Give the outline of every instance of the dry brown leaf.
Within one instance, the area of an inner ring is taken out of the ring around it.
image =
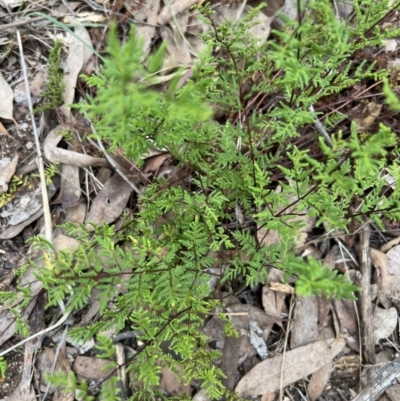
[[[273,267],[269,272],[269,282],[263,286],[262,293],[262,302],[264,310],[267,315],[272,316],[279,318],[281,315],[285,307],[285,299],[287,293],[291,293],[290,286],[280,283],[283,279],[283,272]],[[269,323],[271,324],[264,328],[265,340],[267,339],[274,323]],[[272,280],[280,280],[278,281],[270,281]]]
[[[70,207],[76,206],[79,203],[81,195],[80,179],[79,174],[79,167],[75,166],[67,165],[63,165],[62,169],[61,178],[61,186],[60,190],[62,198],[61,200],[62,206],[64,210],[68,211]]]
[[[319,330],[324,327],[326,321],[331,307],[331,300],[330,300],[323,296],[319,296],[321,297],[318,297],[318,326]]]
[[[250,343],[256,351],[261,360],[265,360],[268,356],[268,352],[266,344],[263,338],[265,331],[261,330],[262,329],[258,326],[257,322],[251,321],[249,326],[250,338]]]
[[[27,226],[38,219],[43,213],[41,190],[39,187],[33,191],[17,197],[11,202],[3,207],[1,210],[0,215],[4,220],[2,226],[0,226],[0,239],[9,239],[14,237],[17,235]],[[48,193],[50,199],[56,191],[55,187],[52,185],[48,187]]]
[[[8,184],[15,172],[19,158],[16,154],[12,159],[8,157],[3,157],[0,161],[0,195],[8,191]]]
[[[216,13],[214,19],[216,24],[219,25],[227,22],[231,22],[233,23],[246,17],[254,8],[248,5],[243,8],[242,3],[237,3],[237,5],[232,4],[229,8],[225,5],[221,5],[215,9]],[[275,17],[275,12],[272,17],[267,16],[265,12],[259,11],[254,18],[255,24],[248,29],[248,33],[252,35],[254,38],[258,39],[258,43],[261,44],[265,42],[269,37],[270,29],[271,24]]]
[[[323,262],[323,266],[329,267],[332,271],[335,267],[336,261],[340,253],[339,251],[339,247],[336,245],[334,245],[329,251],[326,255]]]
[[[63,136],[63,131],[68,131],[69,127],[60,125],[51,131],[47,136],[44,143],[44,153],[47,159],[51,162],[57,164],[61,163],[79,167],[100,166],[107,167],[108,163],[106,159],[100,158],[91,157],[91,156],[60,148],[57,147],[58,143],[62,140]]]
[[[188,32],[186,36],[191,48],[196,55],[200,54],[206,49],[206,45],[205,41],[201,39],[201,35],[207,33],[210,29],[210,25],[206,24],[205,22],[200,20],[197,16],[192,16],[189,20],[188,27]]]
[[[310,257],[312,257],[317,260],[321,260],[323,255],[323,253],[313,244],[307,244],[304,249],[300,256],[303,258]]]
[[[239,371],[239,361],[245,371],[251,370],[255,362],[253,357],[257,354],[255,348],[251,345],[248,330],[251,324],[257,324],[258,328],[261,332],[259,336],[259,341],[266,341],[270,332],[271,326],[275,323],[280,322],[280,318],[269,316],[260,309],[254,306],[246,304],[234,304],[226,308],[228,316],[235,328],[239,333],[241,337],[228,337],[225,341],[222,357],[221,368],[227,377],[224,380],[224,384],[228,389],[233,389],[242,374]]]
[[[75,96],[75,89],[78,76],[85,67],[93,53],[82,43],[82,41],[86,43],[90,46],[92,45],[89,33],[83,26],[77,26],[73,32],[82,40],[79,40],[73,35],[69,48],[67,59],[65,65],[65,73],[63,81],[66,87],[64,93],[64,103],[61,109],[67,119],[70,119],[71,113],[70,104],[72,104]],[[73,20],[74,23],[78,21]]]
[[[391,277],[388,271],[389,259],[387,255],[382,252],[375,249],[371,249],[370,254],[372,264],[375,268],[374,280],[378,287],[378,298],[382,305],[388,308],[391,306],[391,302],[388,298],[392,288]]]
[[[96,176],[96,180],[94,180],[93,185],[95,186],[96,190],[101,190],[103,187],[106,181],[112,176],[113,172],[110,168],[102,167],[99,171]]]
[[[3,239],[9,239],[13,238],[23,231],[22,230],[30,224],[38,219],[43,213],[43,209],[41,209],[35,213],[29,218],[23,222],[19,224],[12,226],[10,226],[2,231],[0,230],[0,240]]]
[[[358,332],[357,313],[355,307],[354,301],[349,299],[344,299],[340,300],[334,299],[333,303],[340,325],[340,332],[343,333],[343,332],[348,334],[346,341],[348,346],[349,346],[356,351],[359,352],[359,337]]]
[[[212,338],[215,343],[215,347],[218,351],[223,349],[226,336],[224,329],[225,323],[221,319],[214,315],[210,320],[208,320],[205,326],[202,331],[207,337]]]
[[[74,21],[71,21],[71,20],[70,16],[65,16],[67,17],[63,18],[63,23],[70,24],[73,22],[78,21],[81,23],[99,23],[104,22],[106,18],[105,15],[100,13],[94,12],[84,11],[86,12],[80,12],[74,15]]]
[[[286,352],[285,356],[279,355],[261,362],[242,378],[234,390],[242,396],[253,396],[272,393],[278,390],[281,385],[281,372],[282,374],[282,386],[284,387],[316,371],[333,359],[344,347],[345,343],[343,340],[336,340],[330,339],[323,340],[297,348],[293,350]]]
[[[312,401],[316,401],[323,391],[330,377],[332,370],[332,366],[333,364],[332,360],[312,374],[309,382],[307,388],[310,400]]]
[[[54,243],[54,247],[56,251],[57,252],[61,250],[75,250],[79,247],[80,243],[77,239],[61,234],[55,238]]]
[[[173,16],[177,16],[186,10],[187,10],[200,0],[180,0],[172,2],[168,1],[167,3],[159,14],[157,24],[164,25],[171,20]]]
[[[379,340],[390,336],[396,328],[398,319],[397,310],[393,307],[389,309],[385,309],[377,307],[376,306],[373,317],[374,336],[375,344],[378,344]]]
[[[6,135],[8,136],[10,135],[7,130],[1,122],[0,123],[0,134]]]
[[[12,89],[6,81],[0,71],[0,118],[11,120],[13,119],[13,104],[14,94]]]
[[[186,33],[187,26],[189,18],[189,14],[186,10],[173,20],[170,23],[170,27],[163,27],[161,30],[162,39],[167,43],[167,50],[168,56],[164,60],[162,70],[182,66],[190,66],[192,62],[191,52],[184,34]],[[179,27],[175,26],[177,21]]]
[[[386,270],[389,261],[387,255],[384,253],[378,250],[371,248],[370,252],[371,262],[374,267],[377,268],[381,269],[383,265]]]
[[[38,369],[41,374],[41,379],[43,388],[45,388],[47,384],[44,375],[47,374],[52,374],[51,369],[54,364],[55,354],[55,350],[51,348],[44,347],[44,352],[39,355],[38,362]],[[71,371],[70,363],[66,357],[65,352],[65,344],[61,347],[61,351],[58,356],[55,366],[54,373],[64,373],[68,375]],[[50,393],[54,395],[52,395],[52,400],[57,401],[74,401],[74,393],[70,392],[65,392],[60,388],[50,388]]]
[[[239,370],[239,366],[240,364],[250,370],[252,366],[252,359],[257,353],[250,343],[247,330],[239,329],[240,337],[227,337],[224,344],[221,362],[221,369],[226,376],[223,380],[223,383],[226,388],[233,390],[237,384],[242,374]]]
[[[114,222],[121,214],[125,207],[133,191],[130,185],[118,175],[114,175],[108,179],[103,188],[98,194],[94,200],[86,220],[88,229],[94,228],[89,223],[101,224],[105,222],[110,223]]]
[[[4,8],[6,9],[20,7],[23,2],[23,0],[0,0],[0,5]]]
[[[390,401],[400,401],[400,386],[399,384],[395,384],[386,389],[386,395],[389,397]]]
[[[278,292],[286,294],[294,294],[295,292],[294,288],[288,284],[285,284],[277,282],[271,282],[270,285],[270,289],[275,292]]]
[[[162,153],[156,155],[152,157],[148,157],[146,160],[145,165],[143,169],[143,173],[147,176],[152,175],[157,175],[161,167],[166,161],[166,160],[171,157],[169,153]]]
[[[386,394],[385,394],[381,396],[378,401],[394,401]]]
[[[33,388],[33,386],[30,387],[30,389],[29,393],[21,393],[19,384],[15,389],[10,395],[7,399],[7,401],[37,401],[37,397]]]
[[[354,121],[356,123],[358,132],[365,132],[369,130],[375,122],[376,120],[379,116],[383,105],[373,102],[369,102],[371,103],[368,103],[365,109],[364,114],[366,114],[366,117],[360,118],[355,118]]]
[[[257,322],[259,326],[264,332],[264,340],[266,341],[268,337],[267,336],[264,330],[271,324],[280,324],[280,319],[277,317],[268,315],[260,309],[254,306],[247,304],[236,304],[228,306],[226,309],[228,313],[228,316],[237,330],[241,330],[242,329],[247,330],[251,321]]]
[[[386,254],[389,250],[393,248],[394,246],[399,245],[400,241],[400,236],[396,238],[395,238],[392,240],[383,245],[380,249],[380,251]]]
[[[301,222],[302,226],[294,240],[296,244],[296,249],[298,249],[304,245],[308,235],[308,231],[314,226],[316,219],[315,217],[311,217],[304,213],[305,214],[285,220],[285,224],[289,224],[295,222]],[[268,247],[269,246],[280,243],[280,237],[277,231],[271,230],[266,230],[263,226],[257,230],[257,236],[258,242],[263,244]],[[296,199],[290,198],[288,203],[294,205],[286,209],[283,205],[280,205],[277,210],[278,213],[285,209],[284,213],[282,215],[294,213],[296,207],[295,203]],[[276,188],[276,192],[281,192],[281,187]]]
[[[277,231],[272,230],[267,231],[262,227],[257,230],[257,237],[259,244],[263,244],[267,247],[280,243],[280,237]]]
[[[140,10],[135,10],[135,20],[142,23],[136,24],[136,33],[138,38],[141,38],[143,45],[143,59],[145,59],[149,53],[151,49],[151,45],[154,37],[156,33],[156,29],[158,18],[158,14],[160,6],[160,0],[147,0],[143,5]],[[129,9],[129,3],[128,6]]]
[[[313,295],[309,297],[297,297],[294,313],[294,321],[292,324],[290,347],[292,349],[314,342],[318,336],[318,301],[316,296]]]
[[[68,209],[65,219],[66,222],[72,222],[76,224],[79,224],[84,222],[86,217],[87,207],[86,203],[85,201],[81,201],[80,203]]]
[[[260,401],[274,401],[276,397],[276,393],[272,393],[270,394],[266,394],[262,395]]]
[[[191,394],[191,388],[190,384],[186,385],[181,381],[183,375],[180,368],[177,369],[181,372],[181,376],[162,366],[160,374],[161,375],[160,382],[160,389],[170,396],[179,396],[185,394]]]
[[[280,317],[283,311],[285,304],[286,293],[291,293],[284,283],[282,285],[283,277],[283,273],[280,269],[272,268],[269,272],[268,279],[268,283],[263,287],[262,294],[262,302],[264,309],[265,313],[270,316]]]
[[[56,204],[61,203],[64,210],[68,211],[70,207],[76,206],[80,202],[81,191],[79,173],[79,167],[65,164],[64,163],[62,167],[61,178],[60,194],[51,204]]]
[[[347,20],[350,15],[353,11],[353,8],[352,1],[334,0],[335,10],[337,10],[337,12],[340,18],[344,20]]]
[[[43,202],[41,193],[41,189],[39,186],[32,191],[27,192],[19,197],[17,197],[11,202],[4,206],[1,210],[0,215],[3,219],[7,219],[7,224],[13,226],[20,224],[28,219],[42,208]]]
[[[38,280],[34,273],[37,267],[38,268],[44,267],[43,259],[40,255],[33,253],[32,248],[30,248],[27,257],[22,259],[19,267],[27,263],[29,258],[33,262],[29,268],[24,272],[21,278],[20,285],[30,291],[31,301],[23,310],[20,317],[21,317],[22,321],[27,321],[36,304],[37,296],[43,287],[43,283],[39,280]],[[14,315],[10,314],[8,309],[7,309],[0,312],[0,346],[15,334],[16,323]],[[21,300],[25,298],[22,296]],[[31,266],[37,266],[34,268]]]
[[[93,318],[97,315],[100,309],[100,301],[95,298],[99,296],[100,291],[94,289],[92,292],[91,296],[90,296],[88,304],[90,305],[88,310],[87,311],[82,317],[81,321],[77,324],[77,327],[83,327],[88,325],[92,322]]]
[[[74,362],[73,367],[73,371],[84,378],[97,379],[101,379],[105,378],[110,375],[113,371],[113,369],[109,368],[105,370],[104,368],[111,362],[108,360],[100,359],[92,357],[77,356]]]
[[[396,246],[386,253],[387,259],[387,265],[386,262],[386,258],[374,251],[373,254],[380,256],[379,263],[380,273],[380,277],[378,276],[377,282],[379,290],[378,295],[379,299],[386,308],[390,307],[392,299],[400,299],[400,246]],[[375,259],[374,258],[374,262],[378,263]]]
[[[45,90],[45,83],[48,75],[47,68],[42,71],[37,72],[33,78],[29,83],[29,87],[30,91],[32,104],[36,104],[41,100],[42,94]],[[14,101],[23,105],[27,107],[28,105],[28,95],[27,97],[25,82],[20,82],[14,89]]]
[[[15,334],[16,324],[14,316],[10,314],[8,309],[0,312],[0,345],[1,345]],[[29,316],[36,304],[36,300],[32,297],[32,302],[29,303],[20,317],[25,321],[27,320]],[[32,274],[30,274],[31,280],[34,280],[38,281],[36,277]],[[21,301],[24,299],[21,297]]]
[[[192,401],[211,401],[210,397],[208,397],[205,391],[205,389],[201,389],[200,391],[196,393],[192,399]]]

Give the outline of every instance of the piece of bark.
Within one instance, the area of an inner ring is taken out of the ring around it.
[[[370,381],[360,394],[351,400],[354,401],[375,401],[398,377],[400,373],[400,356],[393,361],[389,363],[377,371],[374,380]]]

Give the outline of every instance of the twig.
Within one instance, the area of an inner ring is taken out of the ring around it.
[[[316,129],[321,136],[323,136],[328,145],[331,147],[333,146],[333,143],[329,135],[322,124],[316,116],[314,124]],[[309,107],[309,111],[313,113],[315,112],[315,111],[312,105]]]
[[[283,372],[284,364],[284,358],[285,358],[288,339],[291,327],[291,320],[290,320],[292,316],[294,305],[294,300],[293,302],[294,297],[292,295],[291,301],[288,318],[288,324],[285,337],[283,353],[282,354],[282,360],[280,376],[280,390],[279,401],[282,401],[283,397],[283,380],[284,370]]]
[[[117,172],[139,196],[143,195],[140,190],[136,187],[134,183],[130,181],[128,177],[124,174],[117,164],[107,153],[103,145],[98,137],[97,138],[97,142],[99,147],[100,147],[109,163]]]
[[[360,283],[361,288],[359,301],[360,307],[361,323],[360,330],[363,349],[363,358],[366,363],[373,364],[375,363],[375,358],[374,339],[372,323],[371,296],[370,290],[371,276],[371,267],[369,243],[370,230],[368,222],[360,231],[360,246],[359,255],[361,276]]]
[[[69,312],[68,312],[61,317],[59,321],[52,326],[49,327],[41,331],[36,333],[29,337],[14,345],[6,350],[2,352],[0,352],[0,357],[5,355],[29,341],[30,341],[42,335],[52,331],[59,327],[60,325],[66,321],[69,316]]]
[[[60,351],[66,339],[66,335],[68,330],[68,325],[66,325],[65,329],[57,347],[54,357],[53,363],[50,372],[50,374],[53,374],[55,369]],[[49,382],[48,381],[45,392],[42,398],[42,401],[45,401],[49,392],[51,383]]]
[[[25,88],[27,95],[28,106],[30,111],[32,127],[34,135],[35,142],[37,154],[37,161],[38,165],[41,184],[43,207],[44,212],[45,228],[45,236],[46,240],[53,244],[53,237],[51,219],[50,209],[45,176],[43,159],[39,141],[39,136],[37,131],[36,124],[33,111],[33,107],[31,98],[30,93],[29,83],[26,66],[24,58],[22,43],[19,31],[17,29],[17,39],[19,48],[20,56],[20,60],[24,78],[25,84]]]
[[[31,18],[19,21],[11,22],[13,23],[5,24],[0,26],[0,32],[3,31],[7,31],[11,29],[15,28],[29,24],[42,21],[43,20],[47,18],[45,17],[34,17],[36,18]]]
[[[92,123],[90,121],[92,132],[96,135],[97,143],[102,152],[109,163],[115,170],[128,184],[139,196],[143,195],[140,190],[136,187],[122,171],[114,160],[110,157],[99,138],[96,132]]]

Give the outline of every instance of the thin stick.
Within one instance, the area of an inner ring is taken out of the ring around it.
[[[23,71],[29,110],[30,112],[36,147],[37,155],[37,160],[41,183],[43,206],[44,211],[45,229],[45,237],[48,242],[54,245],[51,216],[50,211],[47,189],[44,171],[44,166],[35,119],[34,118],[32,102],[30,94],[29,84],[26,66],[24,58],[22,43],[19,31],[17,29],[17,39],[21,61],[21,66]],[[63,301],[59,301],[59,306],[64,314],[56,324],[32,335],[4,351],[0,353],[0,357],[5,355],[14,349],[44,334],[53,330],[62,324],[69,316],[69,312],[65,313],[65,307]]]
[[[333,143],[329,135],[322,124],[316,116],[314,124],[317,131],[325,140],[330,147],[334,146],[333,145]],[[315,112],[315,111],[312,105],[309,107],[309,111],[313,113]]]
[[[282,362],[280,376],[280,390],[279,401],[283,401],[283,378],[284,370],[283,372],[284,366],[284,361],[286,353],[287,346],[289,334],[291,327],[290,318],[291,320],[294,306],[294,300],[293,302],[294,297],[292,295],[291,301],[288,318],[288,324],[285,337],[283,353],[282,354]]]
[[[55,352],[54,359],[50,372],[51,376],[54,373],[55,369],[58,359],[61,349],[61,348],[65,342],[68,329],[68,325],[66,325],[65,329],[57,347]],[[45,392],[42,398],[42,401],[45,401],[48,395],[51,385],[48,381]]]
[[[36,333],[29,337],[23,340],[4,351],[0,352],[0,357],[5,355],[29,341],[30,341],[36,338],[52,331],[59,327],[63,323],[66,321],[69,316],[70,313],[68,312],[61,317],[60,320],[53,325],[41,331]]]
[[[7,31],[11,29],[15,28],[29,24],[42,21],[43,20],[47,18],[43,16],[44,17],[39,17],[31,18],[6,24],[0,26],[0,32],[3,31]]]
[[[370,252],[369,245],[369,237],[370,233],[369,224],[366,224],[362,229],[360,233],[360,249],[359,254],[361,277],[360,284],[361,288],[359,301],[360,307],[361,322],[360,329],[363,349],[364,347],[363,356],[364,362],[371,364],[376,363],[375,359],[374,336],[372,324],[371,295],[370,291],[371,277],[371,264],[369,252]]]
[[[45,230],[45,236],[46,240],[52,244],[54,244],[54,240],[53,236],[51,218],[48,195],[45,176],[43,159],[35,120],[33,111],[32,100],[30,94],[29,82],[28,79],[26,66],[24,58],[22,43],[20,33],[17,29],[17,39],[19,48],[20,58],[21,65],[24,77],[25,87],[26,92],[27,96],[28,106],[31,117],[32,126],[36,148],[37,156],[37,162],[39,170],[39,173],[41,184],[42,197],[44,214]]]

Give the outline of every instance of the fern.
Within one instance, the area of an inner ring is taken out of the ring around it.
[[[77,250],[59,252],[37,276],[48,291],[49,306],[55,306],[62,300],[68,300],[67,309],[73,313],[80,310],[95,292],[100,305],[101,319],[87,327],[71,329],[70,336],[81,342],[95,336],[102,354],[115,366],[113,344],[99,333],[112,328],[118,332],[128,326],[135,331],[142,345],[128,367],[133,382],[140,383],[131,400],[156,400],[161,366],[181,370],[184,381],[198,380],[212,399],[235,399],[222,385],[223,374],[213,363],[219,353],[208,348],[201,330],[205,317],[214,312],[219,303],[211,298],[208,268],[223,265],[217,251],[229,251],[230,259],[224,262],[223,284],[242,277],[249,287],[266,281],[269,267],[281,268],[286,279],[295,278],[296,294],[353,298],[357,288],[345,278],[312,259],[305,261],[296,254],[296,237],[303,224],[297,216],[306,214],[331,228],[348,230],[350,221],[370,219],[380,225],[383,217],[399,218],[398,188],[391,194],[384,194],[385,181],[381,169],[386,168],[397,182],[400,177],[399,160],[390,155],[398,152],[397,139],[388,127],[381,126],[373,136],[358,131],[353,124],[349,135],[334,131],[342,116],[337,113],[324,120],[332,138],[332,146],[316,140],[322,158],[317,159],[294,144],[301,131],[323,116],[312,111],[316,103],[365,79],[383,80],[388,73],[367,62],[355,63],[352,58],[357,50],[380,43],[394,34],[377,28],[388,2],[360,1],[355,2],[355,19],[351,24],[337,21],[328,0],[310,1],[300,22],[286,20],[285,30],[273,32],[275,39],[262,44],[246,33],[253,22],[251,17],[234,25],[215,26],[210,8],[204,6],[202,18],[213,28],[203,37],[206,49],[193,69],[193,79],[178,90],[179,70],[164,94],[151,88],[157,83],[159,67],[165,50],[164,44],[144,64],[140,45],[133,27],[126,43],[121,45],[114,26],[108,39],[108,55],[98,75],[84,78],[88,85],[96,88],[97,94],[75,107],[93,121],[97,137],[110,143],[110,152],[120,149],[139,166],[149,147],[168,149],[176,165],[190,171],[190,179],[172,184],[163,179],[155,179],[138,200],[140,206],[130,221],[117,233],[112,225],[93,226],[93,232],[84,226],[62,225],[63,231],[81,241]],[[268,247],[257,242],[255,231],[260,227],[278,232],[281,241]],[[118,400],[118,389],[115,379],[109,379],[102,389],[101,400]],[[61,376],[52,381],[88,394],[85,383]],[[224,112],[225,120],[220,124],[212,120],[212,106]],[[398,107],[397,99],[386,85],[385,89],[392,107]],[[167,342],[179,361],[164,353],[163,346]],[[39,239],[38,247],[48,249],[50,245]],[[264,108],[260,106],[264,97],[271,100]],[[222,50],[218,56],[212,53],[216,46]],[[114,309],[110,310],[107,303],[112,298]],[[275,190],[279,182],[282,192]],[[351,213],[355,204],[358,213]]]

